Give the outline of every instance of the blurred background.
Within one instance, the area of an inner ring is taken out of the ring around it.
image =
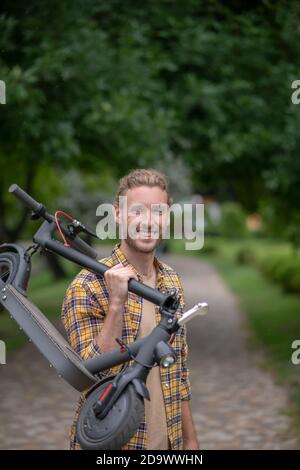
[[[292,342],[300,337],[300,158],[300,108],[291,101],[293,81],[300,78],[300,6],[298,1],[237,1],[165,0],[144,2],[115,0],[51,0],[46,2],[2,0],[0,8],[0,78],[6,85],[6,104],[0,104],[0,243],[21,240],[27,247],[38,225],[8,193],[9,184],[17,183],[51,210],[65,208],[94,230],[97,225],[96,208],[100,203],[113,201],[120,177],[133,168],[157,168],[168,175],[174,201],[179,203],[200,202],[205,204],[205,241],[203,250],[185,251],[183,239],[164,242],[160,255],[182,274],[187,293],[187,303],[208,299],[212,305],[210,320],[195,320],[196,332],[190,332],[190,365],[194,387],[194,416],[202,448],[299,448],[300,424],[300,367],[291,363]],[[77,394],[45,368],[41,358],[6,312],[0,309],[0,338],[7,344],[7,364],[1,367],[0,448],[63,448],[67,446],[66,436]],[[36,255],[29,291],[31,298],[51,320],[58,322],[63,294],[78,268],[50,255]],[[109,253],[114,241],[94,241],[100,253]],[[21,399],[26,401],[20,414],[12,413]],[[43,395],[45,402],[36,401],[37,395]]]

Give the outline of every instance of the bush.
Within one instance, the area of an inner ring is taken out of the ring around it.
[[[219,252],[219,248],[216,243],[208,239],[207,241],[205,240],[204,239],[204,244],[202,250],[201,248],[200,253],[207,254],[216,254]]]
[[[220,234],[220,220],[216,219],[213,218],[210,211],[208,209],[206,204],[204,207],[204,211],[205,231],[205,236],[219,236]]]
[[[245,236],[247,232],[246,225],[246,216],[243,210],[239,204],[235,203],[225,203],[222,207],[222,214],[220,226],[220,232],[224,237],[231,238],[240,238]]]
[[[280,281],[282,268],[283,267],[286,256],[281,254],[275,253],[271,254],[270,254],[260,257],[258,261],[259,266],[263,273],[267,275],[267,277],[271,279],[271,280]]]
[[[254,250],[248,247],[243,247],[237,252],[236,257],[236,259],[237,263],[242,265],[245,264],[255,264],[256,260],[256,256]]]
[[[280,283],[287,292],[291,292],[300,293],[300,259],[298,256],[294,256],[287,254],[272,254],[264,257],[259,261],[259,265],[261,269],[269,278],[275,282]]]
[[[286,292],[300,293],[300,256],[289,252],[262,254],[257,250],[248,246],[244,246],[237,251],[235,259],[238,264],[249,264],[253,265],[261,271],[269,280],[282,286]]]

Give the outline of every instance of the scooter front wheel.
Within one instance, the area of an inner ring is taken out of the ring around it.
[[[117,400],[104,418],[100,419],[96,416],[93,409],[93,405],[97,402],[107,386],[111,382],[107,381],[98,387],[88,396],[81,409],[77,424],[77,439],[82,449],[91,450],[117,450],[122,448],[133,436],[144,416],[144,402],[142,398],[136,391],[132,384],[128,384]]]
[[[17,272],[19,264],[19,255],[16,253],[6,251],[8,252],[0,253],[0,278],[1,278],[3,282],[7,283],[7,284],[13,281]]]

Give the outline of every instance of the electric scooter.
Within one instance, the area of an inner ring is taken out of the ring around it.
[[[91,233],[82,223],[63,211],[56,211],[54,215],[49,214],[45,206],[35,200],[17,185],[13,184],[8,190],[31,210],[31,219],[44,219],[33,238],[34,244],[26,249],[20,244],[1,244],[0,249],[0,302],[63,379],[78,391],[85,392],[85,400],[81,409],[77,424],[77,439],[82,449],[101,450],[121,449],[135,433],[144,415],[144,400],[150,398],[146,383],[147,376],[152,367],[158,364],[167,368],[172,366],[176,360],[176,355],[169,341],[172,335],[180,328],[197,315],[204,315],[208,313],[208,306],[206,302],[199,303],[182,314],[179,319],[176,315],[179,305],[179,297],[175,292],[169,291],[163,293],[133,279],[128,282],[128,290],[159,306],[161,320],[149,335],[130,344],[125,344],[120,340],[116,339],[120,347],[87,360],[83,360],[42,312],[28,299],[27,289],[31,271],[31,256],[39,250],[49,251],[93,272],[101,278],[109,267],[97,260],[98,256],[97,252],[79,236],[79,233]],[[117,374],[103,377],[102,371],[121,364],[126,366]],[[58,231],[64,242],[53,237]],[[62,221],[61,216],[68,219],[69,224]]]

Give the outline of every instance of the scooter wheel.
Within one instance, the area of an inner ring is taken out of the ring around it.
[[[0,253],[0,278],[1,278],[3,282],[8,283],[12,282],[14,279],[18,269],[19,263],[19,256],[17,253],[11,252],[2,252],[4,253]]]
[[[86,399],[81,409],[77,424],[77,439],[82,449],[89,450],[114,450],[121,449],[137,431],[138,427],[144,416],[144,402],[141,396],[137,394],[136,390],[132,384],[128,384],[115,403],[103,419],[97,418],[93,410],[93,406],[97,401],[107,386],[111,381],[107,381],[94,390]]]

